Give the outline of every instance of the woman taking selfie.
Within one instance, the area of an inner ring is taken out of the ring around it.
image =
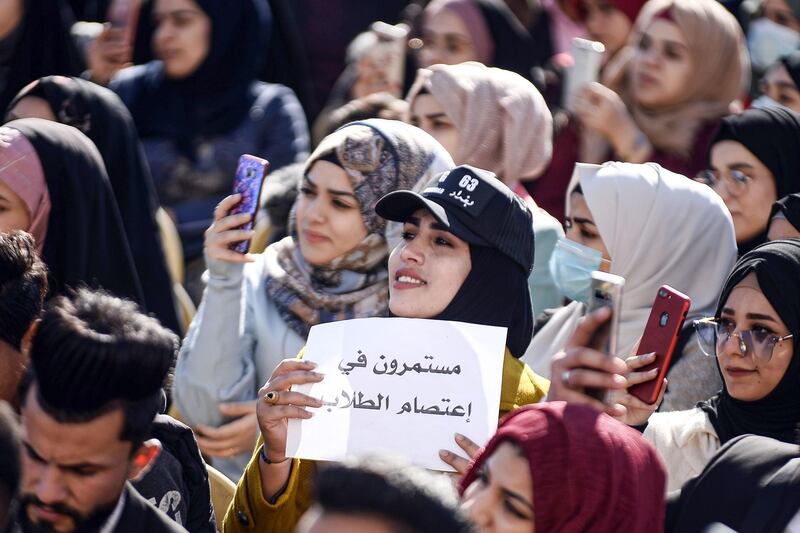
[[[394,316],[458,321],[508,328],[500,403],[501,415],[522,405],[539,402],[547,391],[547,381],[536,375],[518,359],[529,343],[533,324],[527,280],[532,265],[533,237],[530,212],[509,189],[490,173],[467,166],[460,166],[442,175],[419,195],[409,191],[395,192],[384,197],[376,206],[376,212],[387,220],[403,221],[403,241],[393,251],[389,260],[389,310]],[[320,407],[320,401],[304,394],[289,391],[290,386],[321,381],[323,377],[313,372],[314,362],[288,358],[279,364],[258,396],[271,401],[258,401],[258,417],[263,443],[259,445],[238,487],[234,502],[225,518],[225,531],[246,531],[246,523],[269,524],[273,531],[290,531],[311,502],[310,483],[316,469],[316,462],[287,458],[285,454],[288,418],[310,418],[304,407]],[[469,207],[454,199],[464,176],[478,184],[470,195],[482,199]],[[452,452],[442,450],[439,457],[460,472],[466,471],[468,461]],[[479,446],[458,435],[455,441],[472,457]]]
[[[739,255],[742,255],[767,240],[767,234],[772,206],[779,199],[791,193],[800,192],[800,139],[800,115],[787,109],[770,108],[766,109],[750,109],[738,115],[725,117],[711,144],[709,169],[699,174],[696,179],[709,185],[722,197],[733,218]]]
[[[730,107],[749,85],[749,67],[743,34],[736,19],[715,0],[652,0],[643,8],[632,31],[627,49],[618,52],[619,64],[605,65],[602,83],[592,83],[579,90],[575,99],[573,113],[577,120],[561,132],[555,142],[552,164],[539,180],[528,184],[528,189],[540,205],[559,219],[567,186],[575,162],[601,163],[612,159],[634,163],[655,162],[678,174],[693,176],[705,167],[709,141],[720,119],[730,113]]]
[[[586,311],[589,301],[592,270],[603,270],[626,278],[620,314],[618,353],[622,358],[629,355],[642,335],[659,287],[667,284],[687,295],[692,299],[689,320],[712,313],[723,280],[735,263],[736,251],[731,219],[722,201],[711,189],[652,164],[608,163],[604,165],[577,165],[574,186],[569,196],[566,238],[557,244],[551,263],[554,278],[563,295],[574,301],[557,311],[537,333],[523,359],[540,375],[549,376],[551,357],[562,350]],[[670,373],[671,383],[662,409],[672,410],[689,408],[719,390],[721,382],[714,366],[702,353],[693,340],[675,353]]]
[[[708,357],[715,357],[724,385],[719,393],[690,410],[651,414],[659,403],[650,406],[623,392],[613,399],[626,409],[609,408],[630,425],[647,425],[643,435],[654,444],[664,460],[668,474],[668,491],[680,488],[683,483],[701,473],[708,461],[721,446],[737,436],[748,434],[760,435],[791,443],[796,442],[796,431],[800,418],[800,345],[797,341],[800,328],[800,240],[791,239],[773,241],[760,246],[740,258],[724,285],[714,316],[697,321],[698,342]],[[551,398],[585,401],[580,392],[585,385],[618,389],[655,378],[655,373],[632,372],[626,379],[619,375],[627,373],[624,366],[591,349],[575,347],[556,357],[553,364],[554,382]],[[643,358],[630,358],[627,363],[634,371],[642,366]]]
[[[374,204],[382,195],[397,189],[409,188],[428,175],[453,166],[449,156],[437,142],[420,130],[401,122],[376,119],[350,124],[325,138],[305,164],[299,195],[290,224],[290,236],[274,244],[258,257],[246,256],[229,249],[230,244],[251,237],[237,228],[247,221],[248,215],[227,215],[240,199],[234,195],[225,199],[215,210],[215,221],[206,234],[206,254],[209,278],[203,301],[184,342],[176,371],[175,402],[187,422],[195,429],[202,451],[215,459],[215,465],[233,479],[238,479],[252,449],[257,427],[253,398],[274,367],[289,354],[299,353],[312,325],[350,318],[387,315],[388,288],[386,222],[374,214]]]

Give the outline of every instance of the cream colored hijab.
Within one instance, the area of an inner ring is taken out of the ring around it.
[[[687,321],[714,313],[720,291],[736,260],[736,245],[732,219],[720,197],[709,187],[669,171],[656,164],[607,163],[603,165],[578,164],[573,175],[573,185],[580,183],[587,204],[611,258],[611,273],[625,277],[619,336],[620,355],[629,355],[642,334],[658,288],[662,285],[669,285],[690,296],[692,302]],[[523,359],[538,373],[549,375],[549,359],[562,348],[585,310],[582,304],[573,303],[559,311],[536,336]]]
[[[542,96],[532,83],[515,73],[473,62],[454,65],[434,65],[420,71],[406,98],[410,105],[422,89],[433,95],[459,131],[460,137],[458,153],[452,154],[456,164],[468,164],[495,172],[506,184],[535,179],[549,163],[552,153],[552,116]]]
[[[603,83],[621,96],[636,123],[657,150],[686,157],[690,154],[696,133],[703,123],[721,118],[729,113],[730,105],[748,89],[750,81],[750,63],[743,34],[736,18],[715,0],[650,0],[642,9],[631,32],[628,44],[604,70]],[[687,42],[691,59],[691,72],[681,99],[669,108],[659,109],[646,109],[635,102],[632,92],[630,70],[632,59],[643,34],[654,20],[660,17],[672,21],[678,26]],[[597,134],[585,132],[580,160],[587,162],[600,163],[606,161],[609,145]]]

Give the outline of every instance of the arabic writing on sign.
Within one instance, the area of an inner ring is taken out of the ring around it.
[[[379,393],[375,398],[371,398],[358,391],[341,390],[334,399],[328,400],[323,396],[320,400],[329,413],[335,409],[358,409],[390,411],[390,397]],[[442,406],[436,404],[426,405],[420,402],[419,398],[415,396],[412,401],[408,401],[402,404],[401,409],[394,414],[399,415],[409,413],[445,416],[466,417],[468,423],[472,410],[472,402],[468,403],[466,407],[462,405],[450,405],[453,401],[449,398],[441,398]]]
[[[453,470],[438,456],[439,449],[451,447],[454,433],[461,433],[476,442],[485,443],[497,428],[504,350],[507,333],[505,328],[455,322],[390,317],[344,320],[311,327],[304,357],[318,364],[316,371],[324,375],[323,381],[295,386],[291,390],[322,400],[322,406],[307,408],[314,416],[308,419],[289,419],[287,436],[287,456],[324,461],[338,461],[353,455],[382,452],[406,456],[419,466],[439,470]],[[464,186],[464,196],[475,193]]]
[[[424,359],[428,362],[427,366],[422,366],[426,363],[421,363],[417,362],[412,365],[404,362],[401,370],[397,359],[393,359],[387,364],[385,355],[380,355],[377,361],[373,367],[372,372],[377,375],[391,375],[402,376],[408,372],[414,372],[418,374],[426,373],[437,374],[457,375],[461,373],[461,368],[459,364],[452,367],[439,365],[434,366],[433,362],[434,356],[425,356]],[[345,362],[344,358],[339,363],[338,368],[343,375],[348,375],[357,368],[366,368],[368,365],[368,357],[360,348],[357,352],[358,356],[354,362]]]

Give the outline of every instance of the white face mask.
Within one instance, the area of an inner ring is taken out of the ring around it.
[[[779,102],[773,99],[766,95],[762,95],[752,101],[751,106],[753,108],[761,109],[774,108],[779,108],[791,111],[791,109],[785,106]]]
[[[781,57],[797,50],[800,45],[800,33],[790,28],[778,24],[769,19],[762,17],[751,23],[748,29],[748,46],[752,64],[758,69],[765,69]]]

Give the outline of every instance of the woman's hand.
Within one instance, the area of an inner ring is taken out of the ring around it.
[[[638,127],[628,111],[626,106],[616,92],[596,82],[587,85],[579,90],[575,96],[574,113],[586,127],[604,136],[610,143],[616,154],[626,161],[637,163],[642,162],[650,155],[652,148],[647,138]]]
[[[446,450],[440,450],[439,455],[442,460],[456,470],[458,474],[463,476],[472,461],[480,450],[479,446],[468,438],[456,432],[454,439],[457,444],[466,454],[468,459],[462,457],[453,452]]]
[[[586,85],[577,91],[574,101],[574,113],[585,126],[605,136],[610,139],[616,130],[629,126],[630,116],[624,103],[617,93],[599,83],[594,82]]]
[[[252,220],[252,215],[245,213],[228,216],[229,211],[241,201],[241,194],[235,194],[227,197],[218,204],[214,211],[214,220],[211,226],[206,230],[204,243],[206,258],[233,263],[244,263],[251,262],[255,259],[249,254],[243,254],[230,249],[230,245],[249,239],[253,236],[254,231],[237,229],[246,223]]]
[[[114,75],[121,69],[131,65],[132,47],[124,40],[125,30],[121,28],[112,28],[110,24],[106,24],[103,30],[87,47],[87,65],[91,74],[92,81],[101,85],[107,85]]]
[[[210,457],[229,457],[244,453],[252,453],[256,441],[258,425],[256,414],[256,401],[248,401],[244,402],[226,403],[220,405],[220,412],[227,417],[236,417],[233,421],[216,428],[199,424],[195,429],[197,442],[203,454]]]
[[[322,407],[322,402],[318,399],[298,392],[290,391],[290,386],[321,382],[324,377],[321,373],[313,372],[317,365],[313,362],[296,359],[285,359],[278,365],[265,385],[259,391],[256,411],[259,427],[264,440],[267,457],[272,464],[286,461],[286,442],[289,419],[309,419],[313,415],[304,407]]]
[[[625,413],[617,418],[621,421],[632,426],[638,426],[646,423],[651,415],[656,411],[662,400],[666,390],[668,380],[664,379],[659,396],[656,402],[651,405],[642,401],[625,390],[613,393],[613,400],[625,407]],[[655,379],[658,374],[658,368],[643,372],[637,370],[655,361],[656,356],[655,352],[643,355],[630,357],[625,361],[629,371],[627,375],[629,387]]]
[[[625,375],[629,369],[622,360],[587,347],[597,332],[612,316],[609,308],[601,308],[589,314],[582,319],[567,343],[564,350],[554,356],[551,365],[551,383],[547,399],[549,401],[561,401],[589,405],[596,409],[617,417],[625,415],[625,406],[618,404],[606,404],[586,394],[586,388],[598,388],[610,390],[622,390],[630,386]]]

